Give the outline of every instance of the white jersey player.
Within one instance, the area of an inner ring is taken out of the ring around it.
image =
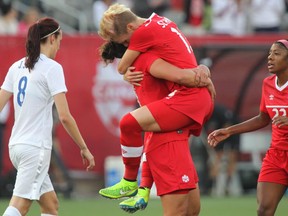
[[[80,133],[76,123],[70,112],[65,94],[67,90],[63,70],[61,65],[53,60],[60,46],[60,42],[62,38],[62,32],[58,23],[53,18],[42,18],[30,27],[28,33],[26,43],[26,50],[27,56],[14,63],[10,68],[1,87],[0,94],[0,112],[13,94],[15,121],[13,127],[9,143],[9,155],[12,163],[17,170],[17,175],[12,197],[9,205],[3,215],[6,216],[17,216],[26,215],[28,212],[33,200],[37,200],[41,206],[41,216],[58,215],[58,200],[52,184],[48,174],[49,169],[52,145],[52,107],[54,100],[60,120],[66,130],[81,150],[81,155],[86,163],[88,160],[87,170],[92,169],[95,165],[94,159]]]

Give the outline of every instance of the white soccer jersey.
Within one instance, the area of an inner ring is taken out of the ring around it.
[[[22,59],[14,63],[10,68],[6,76],[3,84],[1,88],[5,90],[13,93],[13,97],[15,114],[15,119],[9,143],[10,146],[18,144],[25,144],[52,149],[52,126],[53,122],[52,117],[52,106],[54,102],[53,97],[56,94],[67,91],[62,65],[42,54],[41,55],[33,70],[29,72],[27,68],[24,66],[25,58]]]

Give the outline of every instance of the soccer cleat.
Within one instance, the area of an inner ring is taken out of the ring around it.
[[[121,209],[129,213],[133,213],[137,211],[138,210],[143,210],[147,207],[150,193],[150,189],[148,188],[139,188],[138,191],[137,195],[121,202],[119,205]]]
[[[137,193],[138,188],[137,181],[135,181],[131,182],[124,179],[120,179],[122,180],[118,183],[110,187],[105,188],[100,190],[99,193],[101,195],[104,197],[112,199],[117,199],[127,197],[135,196]]]

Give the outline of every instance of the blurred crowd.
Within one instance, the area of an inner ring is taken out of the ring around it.
[[[116,2],[127,5],[139,16],[148,18],[152,12],[165,16],[177,23],[180,29],[187,35],[215,34],[234,35],[239,36],[247,34],[262,33],[274,33],[288,31],[288,0],[143,0],[139,1],[125,0],[94,0],[76,1],[60,0],[54,2],[59,4],[52,11],[42,6],[45,1],[37,0],[0,0],[1,11],[0,12],[0,34],[7,35],[26,34],[28,27],[41,16],[52,16],[58,20],[57,14],[55,11],[59,5],[66,5],[70,7],[74,7],[77,11],[82,12],[87,15],[88,25],[91,24],[87,29],[91,32],[96,32],[103,13],[110,5]],[[65,23],[65,19],[62,13],[61,21]],[[78,26],[73,26],[76,30]],[[25,9],[20,7],[24,5]]]
[[[40,15],[40,11],[38,6],[34,5],[28,8],[25,12],[26,13],[20,13],[14,6],[13,1],[9,0],[1,0],[0,3],[1,8],[0,15],[0,34],[3,35],[26,35],[27,32],[30,25],[39,19]]]
[[[200,34],[204,34],[208,33],[213,34],[240,35],[255,33],[273,33],[287,30],[288,26],[285,21],[288,19],[288,0],[142,0],[140,1],[131,1],[128,3],[134,12],[141,17],[149,17],[152,12],[165,16],[176,22],[181,30],[187,35]],[[115,1],[111,0],[99,0],[94,2],[94,22],[97,29],[99,21],[104,11]],[[117,2],[122,3],[122,1],[118,0]]]

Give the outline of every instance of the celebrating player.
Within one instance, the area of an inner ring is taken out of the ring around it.
[[[145,154],[142,166],[142,173],[140,187],[136,196],[124,201],[120,203],[120,208],[128,212],[132,213],[140,209],[145,209],[148,203],[150,189],[154,179],[156,186],[158,195],[160,196],[165,215],[173,215],[181,213],[191,215],[198,215],[200,210],[200,194],[198,186],[198,176],[189,150],[188,139],[190,133],[198,133],[198,125],[194,125],[190,128],[181,128],[172,132],[160,133],[145,132]],[[142,106],[146,105],[150,107],[150,103],[157,102],[167,96],[170,92],[166,84],[163,80],[153,77],[164,70],[167,73],[181,74],[182,73],[186,76],[190,75],[193,81],[194,74],[186,70],[182,70],[166,62],[153,54],[147,52],[140,55],[133,64],[136,71],[132,71],[128,70],[125,74],[125,79],[131,83],[135,83],[135,73],[137,78],[137,71],[143,71],[144,79],[139,83],[142,85],[135,85],[134,88],[139,102]],[[106,62],[110,60],[115,56],[120,58],[126,49],[122,46],[121,50],[117,51],[118,45],[108,45],[114,43],[109,43],[104,45],[102,52],[102,56]],[[200,97],[198,102],[206,110],[209,106],[203,105]],[[210,102],[212,98],[208,95],[206,103]],[[170,156],[168,157],[161,157],[162,154]],[[183,175],[187,177],[184,183]],[[207,116],[202,117],[207,119]]]
[[[143,145],[141,135],[142,131],[163,132],[173,131],[187,126],[194,125],[198,127],[199,131],[194,130],[194,135],[199,135],[206,116],[211,110],[211,97],[207,88],[189,88],[184,86],[186,82],[187,73],[180,75],[170,70],[169,72],[164,69],[153,75],[158,78],[163,79],[171,93],[168,97],[164,99],[140,108],[124,116],[120,123],[120,129],[121,133],[120,137],[123,161],[125,165],[125,170],[123,179],[114,186],[100,190],[99,193],[105,197],[114,198],[118,198],[133,195],[137,189],[137,175],[143,150]],[[197,68],[197,63],[193,51],[188,41],[173,22],[166,18],[153,14],[147,19],[141,18],[137,16],[128,8],[123,5],[118,4],[114,4],[105,12],[100,25],[99,35],[104,39],[108,41],[114,41],[129,46],[120,62],[119,70],[122,75],[138,55],[148,50],[160,58],[180,68]],[[209,77],[204,77],[206,86],[209,83],[208,87],[213,89],[213,84]],[[199,87],[202,79],[200,77],[194,86]],[[214,97],[214,91],[211,89],[212,97]],[[124,67],[121,66],[121,62],[124,62]],[[209,103],[201,103],[204,101],[209,101]],[[128,58],[130,63],[125,63]],[[202,97],[203,101],[199,102]],[[128,54],[132,52],[132,55]],[[210,97],[210,100],[206,97]]]
[[[288,185],[287,165],[288,157],[288,139],[287,135],[288,131],[288,120],[287,116],[288,108],[287,104],[288,92],[288,41],[283,39],[273,43],[270,49],[268,57],[268,71],[274,75],[272,75],[264,79],[262,87],[262,94],[260,106],[260,111],[258,115],[246,121],[229,127],[216,130],[208,135],[208,141],[211,146],[215,146],[220,142],[226,139],[232,135],[253,131],[264,127],[272,123],[272,138],[270,147],[266,153],[260,172],[258,179],[257,191],[258,211],[258,216],[272,216],[274,215],[278,205],[286,190]]]

